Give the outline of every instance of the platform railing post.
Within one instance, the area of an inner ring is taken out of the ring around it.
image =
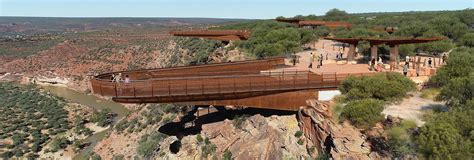
[[[321,73],[321,78],[320,87],[323,87],[324,79],[324,73]]]
[[[264,90],[266,91],[267,90],[267,86],[266,82],[267,76],[265,76],[264,79]]]
[[[133,88],[133,93],[135,99],[136,97],[136,95],[135,84],[132,84]]]
[[[296,78],[298,69],[297,71],[296,69],[296,71],[293,78],[293,88],[296,88]]]
[[[103,96],[102,84],[101,86],[100,84],[100,88],[101,96]]]
[[[219,79],[217,79],[218,85],[218,93],[220,94],[221,93],[220,90],[220,83]]]
[[[115,97],[118,97],[117,87],[117,83],[114,83],[115,93]]]
[[[310,71],[308,71],[307,74],[307,86],[309,86],[310,76]]]
[[[233,93],[235,93],[236,89],[236,84],[235,77],[233,77]]]
[[[187,80],[185,80],[185,94],[187,97],[188,93],[188,89],[187,85],[187,83],[188,85]]]
[[[279,77],[278,84],[278,89],[281,90],[281,83],[282,75],[281,72]]]
[[[152,97],[154,97],[154,89],[153,82],[151,82],[151,87],[152,93]]]
[[[249,76],[249,89],[247,90],[251,91],[252,89],[251,80],[251,76]]]
[[[169,97],[171,95],[170,90],[171,92],[170,84],[168,81],[168,95]]]
[[[335,71],[334,75],[335,79],[335,86],[337,87],[338,84],[336,83],[338,83],[337,78],[337,73]]]
[[[201,79],[201,91],[203,95],[204,93],[204,83]]]

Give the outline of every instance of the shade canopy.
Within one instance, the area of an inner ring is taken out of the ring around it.
[[[397,38],[391,39],[371,38],[341,38],[325,37],[324,39],[336,41],[355,45],[359,43],[361,41],[367,41],[372,45],[386,44],[392,46],[394,45],[407,44],[425,43],[429,42],[442,40],[445,39],[440,37],[424,38]]]
[[[304,20],[292,18],[277,18],[276,21],[289,23],[296,24],[301,27],[304,26],[325,26],[330,28],[334,28],[341,27],[348,28],[352,27],[352,24],[347,22],[337,21],[328,21],[310,20]]]
[[[172,31],[169,33],[175,36],[191,37],[200,38],[204,38],[218,40],[226,41],[235,40],[247,40],[250,36],[251,32],[250,32],[246,30],[192,30],[188,31]]]

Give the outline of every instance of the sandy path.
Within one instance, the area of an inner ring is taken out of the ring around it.
[[[384,109],[382,113],[386,115],[386,116],[389,115],[397,117],[404,119],[414,120],[419,127],[425,123],[421,118],[423,114],[423,111],[432,109],[433,107],[440,106],[445,106],[445,102],[436,102],[430,99],[425,99],[420,97],[421,93],[420,92],[416,92],[413,97],[407,98],[403,100],[400,104],[392,104],[388,106]]]

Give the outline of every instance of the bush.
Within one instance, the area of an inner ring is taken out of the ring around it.
[[[436,88],[430,88],[428,89],[423,89],[421,92],[420,98],[421,97],[427,99],[435,100],[435,99],[440,92],[440,89]]]
[[[104,127],[111,124],[114,116],[111,111],[111,110],[107,108],[94,113],[91,118],[91,122],[96,123],[100,126]]]
[[[297,144],[302,145],[304,144],[304,140],[302,139],[298,139]]]
[[[221,159],[226,160],[231,160],[232,158],[232,154],[229,150],[225,150],[223,154],[223,158]]]
[[[414,154],[415,152],[415,147],[413,141],[412,141],[410,136],[411,136],[408,132],[408,128],[404,128],[407,127],[413,127],[411,123],[409,122],[404,124],[406,125],[395,126],[387,130],[388,139],[388,143],[393,156],[399,158],[403,158],[407,155]]]
[[[400,100],[405,97],[407,92],[412,91],[416,89],[416,84],[409,79],[398,73],[381,73],[372,76],[356,77],[350,77],[344,80],[338,88],[347,98],[347,100],[358,100],[368,98],[373,98],[381,100],[390,101],[395,101]]]
[[[295,132],[294,136],[297,138],[300,138],[303,134],[303,132],[302,131],[299,131]]]
[[[157,131],[156,131],[149,135],[143,135],[140,140],[137,149],[137,153],[142,156],[146,158],[150,157],[153,153],[159,149],[161,141],[166,138],[166,135],[163,134]]]
[[[59,150],[60,149],[65,149],[68,145],[69,143],[70,145],[70,141],[68,140],[64,137],[58,137],[56,138],[52,141],[51,146],[50,145],[52,151],[55,152]]]
[[[383,105],[384,105],[383,101],[372,99],[365,99],[363,100],[359,100],[353,101],[349,103],[344,107],[342,111],[341,116],[344,120],[348,119],[347,120],[351,121],[351,123],[358,127],[367,128],[384,119],[384,116],[380,113],[384,110]]]
[[[466,34],[462,37],[460,39],[459,44],[467,47],[474,47],[474,33],[468,33]]]
[[[474,49],[472,48],[459,48],[454,50],[449,54],[449,56],[447,62],[447,64],[442,67],[437,71],[436,75],[431,78],[430,82],[439,86],[443,86],[448,84],[449,81],[455,78],[469,77],[469,73],[473,73],[474,71],[474,58]]]
[[[197,134],[196,137],[197,142],[199,143],[203,142],[203,138],[202,138],[201,134]]]
[[[471,159],[468,157],[473,157],[473,141],[474,120],[471,115],[474,115],[474,108],[462,107],[463,108],[456,108],[448,112],[435,113],[432,118],[427,121],[424,126],[420,128],[419,134],[416,138],[416,144],[418,145],[419,151],[425,158],[432,159]],[[467,103],[473,107],[474,103]]]
[[[435,123],[429,123],[424,126],[420,129],[420,135],[416,141],[418,145],[419,150],[426,158],[431,159],[468,159],[472,153],[465,153],[469,151],[469,146],[471,142],[463,140],[457,129],[451,124],[444,122],[439,122]]]
[[[245,114],[243,115],[236,115],[233,119],[233,124],[236,128],[241,129],[242,129],[242,126],[246,120],[246,119],[250,116]]]
[[[210,139],[206,137],[204,141],[205,142],[203,146],[201,146],[202,156],[206,158],[210,155],[213,155],[216,151],[217,148],[216,145],[212,144],[209,140]]]

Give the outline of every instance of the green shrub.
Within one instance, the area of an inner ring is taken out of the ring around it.
[[[469,73],[470,73],[474,72],[474,63],[472,63],[474,60],[474,49],[472,48],[468,48],[464,47],[462,48],[458,48],[453,50],[449,55],[447,62],[447,64],[440,68],[437,72],[430,80],[431,83],[441,86],[447,85],[449,81],[450,81],[455,78],[469,77]]]
[[[388,136],[388,143],[393,156],[399,158],[403,158],[407,155],[414,155],[415,151],[415,147],[413,141],[412,141],[410,136],[412,136],[408,133],[408,129],[404,127],[406,127],[410,128],[412,124],[411,125],[409,121],[408,123],[405,123],[405,126],[401,125],[399,126],[395,126],[386,131]]]
[[[201,134],[197,134],[196,137],[197,142],[199,143],[203,142],[203,138],[202,138]]]
[[[113,119],[114,115],[111,111],[111,110],[107,108],[96,112],[95,111],[91,118],[91,122],[96,123],[100,126],[104,127],[111,124]]]
[[[299,138],[297,142],[299,145],[303,145],[304,144],[304,140],[300,138],[300,140]]]
[[[344,107],[342,111],[341,116],[343,120],[347,120],[351,121],[351,123],[358,127],[367,128],[384,119],[384,117],[381,113],[384,109],[383,105],[384,105],[383,101],[372,99],[362,99],[364,100],[359,100],[353,101],[349,103]]]
[[[236,115],[233,119],[233,124],[236,128],[241,129],[242,129],[242,127],[244,123],[247,119],[250,116],[248,115],[245,114],[241,115]]]
[[[402,120],[400,124],[400,128],[401,127],[407,130],[410,129],[418,128],[417,127],[417,125],[415,121],[411,120]]]
[[[226,160],[231,160],[232,158],[232,154],[229,150],[225,150],[223,154],[223,158],[221,159]]]
[[[216,151],[217,148],[216,145],[212,144],[209,139],[209,138],[206,137],[204,141],[205,142],[204,145],[201,146],[202,156],[206,158],[210,155],[213,155]]]
[[[438,88],[431,88],[427,89],[423,89],[421,92],[421,93],[420,97],[423,98],[428,99],[435,100],[435,99],[440,92],[440,89]]]
[[[124,155],[120,154],[118,155],[113,155],[112,160],[125,160]]]
[[[424,126],[420,128],[419,133],[415,141],[419,149],[418,151],[427,159],[469,159],[474,156],[473,147],[474,120],[471,115],[474,115],[474,108],[462,107],[463,108],[457,108],[447,112],[434,113],[431,119],[426,122]],[[473,107],[474,104],[467,104]]]
[[[347,100],[358,100],[368,98],[373,98],[381,100],[390,101],[395,101],[400,100],[405,97],[407,92],[416,90],[416,84],[409,79],[398,73],[393,73],[380,73],[372,76],[356,77],[350,77],[344,80],[338,88],[347,98]]]
[[[460,38],[459,43],[461,45],[468,47],[474,47],[474,33],[468,33],[466,34],[462,37]]]
[[[302,131],[299,131],[295,132],[294,136],[297,138],[300,138],[303,134],[303,132]]]
[[[137,153],[141,156],[145,157],[146,158],[150,157],[160,146],[160,142],[167,137],[167,136],[157,131],[156,131],[149,135],[147,134],[142,136],[140,140],[137,148]]]

